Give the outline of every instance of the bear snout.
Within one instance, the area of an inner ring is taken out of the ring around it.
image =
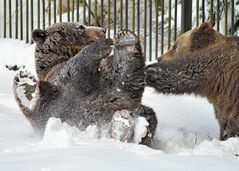
[[[158,76],[159,75],[158,68],[156,65],[157,64],[153,64],[146,67],[146,83],[149,87],[150,86],[156,85],[156,81],[159,79]]]

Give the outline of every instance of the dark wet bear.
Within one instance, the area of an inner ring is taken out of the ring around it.
[[[144,61],[139,40],[131,31],[120,31],[117,35],[113,43],[112,39],[106,39],[97,41],[85,47],[76,55],[67,61],[59,65],[48,73],[44,81],[39,81],[36,85],[35,98],[32,99],[34,105],[29,106],[23,105],[18,90],[26,88],[26,84],[20,84],[24,79],[28,79],[32,80],[28,74],[21,73],[15,78],[14,85],[15,95],[20,107],[25,115],[31,123],[34,129],[43,132],[50,117],[56,117],[69,124],[76,126],[81,129],[85,129],[88,125],[97,125],[101,131],[107,130],[107,134],[112,138],[129,142],[133,141],[134,131],[134,127],[138,118],[142,117],[149,123],[145,126],[146,132],[139,143],[150,145],[155,132],[157,124],[157,120],[155,113],[152,109],[141,104],[141,99],[145,84]],[[30,94],[26,90],[24,94]],[[113,48],[113,54],[111,54]]]

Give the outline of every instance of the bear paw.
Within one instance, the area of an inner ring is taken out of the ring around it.
[[[118,45],[134,45],[139,41],[137,36],[131,31],[127,30],[121,30],[117,32],[116,37],[117,38],[115,38]]]
[[[114,114],[113,118],[111,122],[111,137],[114,139],[119,140],[123,142],[129,142],[131,141],[133,137],[134,125],[134,119],[130,112],[127,110],[123,110],[119,111],[116,111]]]
[[[35,77],[29,72],[25,70],[22,70],[15,76],[14,81],[14,90],[15,96],[18,102],[19,104],[20,102],[20,106],[23,106],[29,109],[33,109],[32,108],[34,104],[36,85],[37,81]]]

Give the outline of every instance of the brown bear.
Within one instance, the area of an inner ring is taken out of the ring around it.
[[[143,119],[148,123],[144,125],[145,131],[139,142],[148,145],[150,144],[155,133],[157,125],[157,119],[155,113],[152,109],[141,104],[142,94],[144,90],[145,82],[144,60],[139,40],[136,35],[129,31],[119,31],[116,36],[115,40],[109,39],[100,39],[88,45],[82,49],[75,56],[64,62],[52,68],[50,72],[45,76],[44,80],[37,81],[30,73],[25,72],[21,72],[14,78],[14,93],[18,103],[22,111],[30,122],[33,128],[38,132],[43,133],[49,118],[54,117],[59,118],[64,122],[84,130],[91,125],[96,125],[103,136],[106,132],[109,137],[122,141],[130,142],[134,140],[135,126],[139,120]]]
[[[63,22],[54,24],[46,29],[35,29],[32,33],[32,38],[36,44],[35,52],[35,56],[36,72],[39,80],[44,80],[47,74],[52,68],[61,63],[76,55],[82,48],[98,39],[104,38],[106,30],[100,27],[95,27],[85,26],[77,22]]]
[[[215,110],[216,118],[218,119],[220,127],[220,139],[224,140],[230,137],[239,136],[239,58],[239,37],[227,37],[214,30],[210,23],[205,23],[198,27],[197,27],[185,33],[178,37],[175,43],[170,50],[157,60],[159,61],[146,67],[146,79],[147,85],[155,88],[158,92],[176,94],[185,94],[183,93],[199,95],[207,98],[209,102],[213,104]]]

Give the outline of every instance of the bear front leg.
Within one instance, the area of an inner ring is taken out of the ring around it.
[[[113,69],[114,79],[114,83],[115,91],[119,91],[122,95],[125,91],[125,94],[132,98],[141,98],[144,89],[145,83],[144,64],[144,60],[139,40],[138,38],[133,32],[129,31],[122,30],[117,33],[115,40],[116,42],[114,50]]]
[[[219,123],[220,127],[220,140],[227,140],[228,138],[235,137],[239,137],[239,127],[237,121],[233,120],[230,120],[225,123]]]
[[[50,72],[54,74],[50,75],[52,76],[48,76],[48,81],[49,81],[55,85],[60,87],[62,89],[66,90],[73,91],[78,94],[85,95],[91,91],[96,86],[98,86],[99,77],[98,70],[100,63],[101,60],[106,57],[111,53],[113,46],[112,48],[113,43],[112,39],[103,39],[105,40],[100,40],[93,43],[89,45],[84,48],[76,55],[68,61],[61,67],[55,72]]]
[[[218,118],[220,129],[220,140],[227,140],[228,138],[235,137],[239,137],[239,116],[234,113],[227,113],[219,112],[218,115],[217,120]]]
[[[106,39],[102,40],[99,40],[89,45],[84,48],[75,56],[69,61],[69,65],[73,65],[79,69],[76,70],[80,70],[86,72],[94,72],[94,73],[98,71],[98,68],[102,59],[108,56],[112,52],[113,46],[113,40],[111,39]],[[72,71],[73,73],[76,71]]]

